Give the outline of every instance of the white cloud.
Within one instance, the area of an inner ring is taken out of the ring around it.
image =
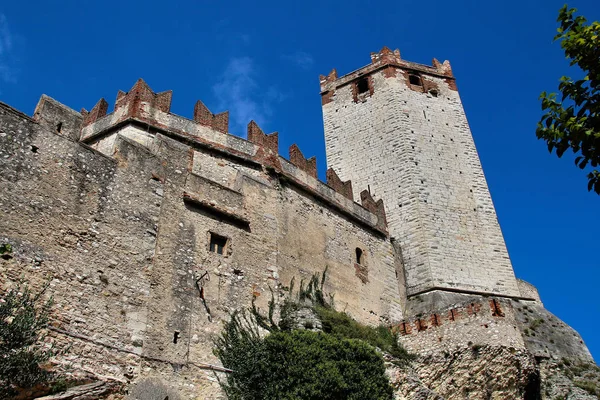
[[[299,67],[303,69],[309,69],[313,66],[314,62],[313,57],[309,54],[305,52],[301,51],[296,52],[291,54],[287,54],[282,56],[283,59],[293,63]]]
[[[230,131],[245,134],[247,124],[254,119],[260,126],[267,124],[272,114],[271,104],[283,101],[283,95],[275,87],[259,85],[259,75],[253,60],[248,57],[238,57],[230,60],[219,80],[212,88],[218,103],[219,110],[230,110]]]
[[[9,30],[7,20],[4,14],[0,14],[0,83],[4,82],[13,83],[15,82],[15,71],[13,65],[12,53],[13,47],[13,36]]]

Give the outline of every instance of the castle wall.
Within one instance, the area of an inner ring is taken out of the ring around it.
[[[335,296],[336,305],[363,322],[375,324],[401,321],[404,302],[397,276],[403,276],[402,266],[376,215],[341,195],[282,158],[275,159],[280,170],[270,170],[248,157],[259,152],[256,145],[218,132],[218,140],[234,147],[221,149],[209,143],[214,132],[202,137],[204,128],[194,131],[202,145],[178,139],[183,131],[169,131],[164,127],[181,122],[168,115],[159,130],[130,123],[107,124],[115,113],[87,126],[88,131],[103,125],[97,139],[84,146],[51,130],[52,124],[38,123],[6,106],[0,104],[0,152],[0,185],[11,188],[0,193],[0,241],[11,243],[16,251],[12,260],[1,260],[0,273],[3,291],[22,277],[38,289],[48,279],[52,280],[48,293],[54,296],[51,339],[60,348],[72,347],[55,360],[59,368],[83,371],[123,381],[134,381],[148,374],[158,375],[185,395],[215,398],[220,391],[213,372],[204,364],[219,364],[212,353],[213,339],[233,310],[249,306],[253,298],[265,312],[273,288],[276,301],[281,301],[281,288],[295,278],[297,284],[328,267],[327,292]],[[211,233],[227,240],[223,256],[209,249]],[[365,251],[362,266],[355,263],[355,248]]]
[[[518,286],[522,297],[528,299],[533,300],[542,305],[542,302],[538,291],[536,287],[528,282],[521,279],[517,279]]]
[[[485,299],[480,297],[469,302],[457,304],[409,319],[393,327],[399,335],[399,340],[406,349],[420,355],[429,355],[441,352],[452,352],[464,346],[471,346],[474,352],[483,345],[498,346],[504,346],[516,349],[525,350],[525,344],[519,328],[515,312],[510,301],[497,299]]]
[[[342,179],[351,179],[355,188],[353,196],[359,195],[356,189],[369,186],[372,194],[384,200],[390,234],[399,241],[405,265],[408,296],[437,288],[462,291],[492,293],[508,296],[521,296],[516,281],[488,189],[459,96],[453,82],[438,74],[421,74],[425,87],[434,89],[433,93],[408,83],[408,74],[394,66],[373,71],[368,77],[370,90],[359,94],[355,85],[362,69],[346,77],[322,80],[324,125],[328,166],[333,167]]]
[[[281,189],[278,214],[279,238],[277,263],[280,269],[279,273],[282,283],[287,285],[294,276],[298,285],[300,279],[309,280],[312,275],[321,273],[327,268],[326,293],[333,294],[336,308],[346,311],[359,321],[373,325],[398,321],[402,318],[402,311],[404,300],[399,293],[399,282],[396,273],[403,274],[397,263],[397,258],[389,241],[380,235],[375,235],[348,221],[337,213],[300,193],[296,188],[286,185]],[[364,262],[360,266],[355,263],[355,248],[360,248],[364,254]]]
[[[23,277],[37,290],[49,281],[48,294],[54,297],[51,327],[87,337],[139,354],[146,327],[147,304],[151,287],[148,276],[154,251],[156,227],[160,203],[144,164],[128,162],[136,170],[135,174],[125,172],[122,164],[89,150],[46,129],[3,105],[0,109],[0,181],[3,188],[0,192],[0,241],[12,243],[14,250],[13,258],[3,261],[0,270],[2,289],[6,289]],[[66,355],[57,361],[64,367],[89,368],[99,375],[120,377],[140,370],[139,358],[125,352],[116,352],[52,331],[53,340],[59,348],[72,347]]]

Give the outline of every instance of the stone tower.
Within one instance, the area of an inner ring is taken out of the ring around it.
[[[398,50],[392,51],[384,47],[380,52],[371,54],[371,64],[339,78],[335,70],[320,79],[328,166],[333,168],[342,180],[352,180],[354,188],[368,187],[372,195],[384,200],[390,234],[401,249],[404,262],[407,293],[410,300],[416,296],[447,302],[461,294],[521,297],[487,185],[449,62],[441,63],[434,59],[431,67],[402,60]]]

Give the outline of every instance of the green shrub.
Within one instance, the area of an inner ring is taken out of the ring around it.
[[[315,311],[322,323],[323,331],[338,337],[346,339],[357,339],[362,340],[379,349],[395,357],[399,360],[408,361],[415,357],[408,353],[404,348],[399,345],[398,338],[388,327],[381,325],[377,327],[371,327],[359,323],[343,312],[339,312],[330,307],[324,306],[315,306]]]
[[[321,332],[303,331],[274,331],[262,339],[259,334],[258,326],[244,314],[234,314],[230,322],[226,323],[223,333],[216,343],[215,352],[225,367],[233,370],[222,385],[229,399],[330,399],[369,400],[392,399],[393,391],[385,374],[385,366],[382,358],[371,346],[359,340],[345,339]]]
[[[544,319],[540,318],[533,320],[530,324],[530,329],[535,331],[540,325],[544,323]]]
[[[262,315],[253,302],[249,312],[235,312],[215,342],[215,353],[225,367],[234,371],[221,384],[229,399],[374,399],[392,399],[392,389],[386,376],[383,356],[374,349],[378,348],[394,357],[397,364],[404,364],[414,357],[399,345],[397,336],[386,326],[370,327],[359,323],[343,312],[334,311],[332,296],[325,296],[323,289],[327,268],[320,277],[314,274],[306,286],[302,280],[296,299],[293,298],[294,279],[290,284],[289,295],[279,307],[280,321],[274,322],[275,300],[272,291],[267,316]],[[299,310],[310,307],[322,323],[323,332],[316,332],[291,329],[298,324],[293,321]],[[261,339],[261,330],[268,335]]]
[[[52,356],[52,352],[42,347],[44,337],[42,333],[48,322],[48,315],[52,300],[42,302],[41,297],[44,291],[35,294],[31,292],[27,285],[19,285],[3,294],[0,300],[0,394],[7,397],[15,392],[19,388],[29,388],[37,384],[47,382],[52,374],[40,368],[40,364],[45,362]]]

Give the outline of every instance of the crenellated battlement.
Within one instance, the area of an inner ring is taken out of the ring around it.
[[[444,79],[453,90],[456,90],[453,73],[449,61],[440,62],[434,58],[431,66],[426,65],[403,60],[398,49],[393,51],[384,46],[379,52],[371,53],[371,64],[365,66],[342,76],[338,77],[337,70],[333,69],[327,76],[320,75],[319,80],[324,104],[328,103],[334,91],[338,88],[381,70],[386,78],[395,77],[400,74],[416,74],[440,78]]]
[[[308,159],[306,159],[297,145],[294,144],[289,147],[289,158],[290,162],[314,178],[317,178],[317,172],[316,157],[312,157]]]
[[[361,204],[355,203],[352,194],[352,182],[342,182],[333,169],[327,170],[327,183],[318,180],[316,157],[306,158],[295,143],[289,149],[289,160],[278,153],[279,141],[278,131],[266,135],[255,121],[250,121],[247,128],[247,140],[228,133],[229,111],[214,114],[199,99],[195,105],[193,119],[189,119],[170,113],[172,91],[156,93],[140,78],[129,92],[118,91],[113,113],[107,114],[108,104],[103,98],[89,112],[82,110],[83,121],[81,130],[80,141],[96,148],[107,137],[115,134],[126,125],[131,124],[139,126],[147,133],[144,140],[150,140],[152,132],[158,132],[196,148],[207,148],[233,158],[264,167],[282,176],[286,180],[357,221],[368,226],[387,236],[387,227],[384,204],[382,200],[375,201],[366,190],[361,194]],[[112,156],[110,148],[102,151]]]
[[[229,117],[229,112],[227,111],[218,114],[214,114],[206,107],[202,101],[198,100],[194,108],[194,115],[193,119],[200,124],[211,128],[222,133],[228,133]]]
[[[80,110],[84,118],[83,121],[83,126],[89,125],[95,122],[99,119],[104,117],[107,115],[108,105],[107,101],[102,97],[91,110],[90,112],[84,109]]]
[[[433,313],[426,315],[422,315],[403,321],[398,324],[393,326],[392,330],[403,336],[425,331],[432,328],[436,328],[446,324],[450,324],[462,320],[479,315],[484,317],[505,318],[504,305],[497,299],[490,299],[487,301],[478,301],[457,305],[446,310],[439,310]]]

